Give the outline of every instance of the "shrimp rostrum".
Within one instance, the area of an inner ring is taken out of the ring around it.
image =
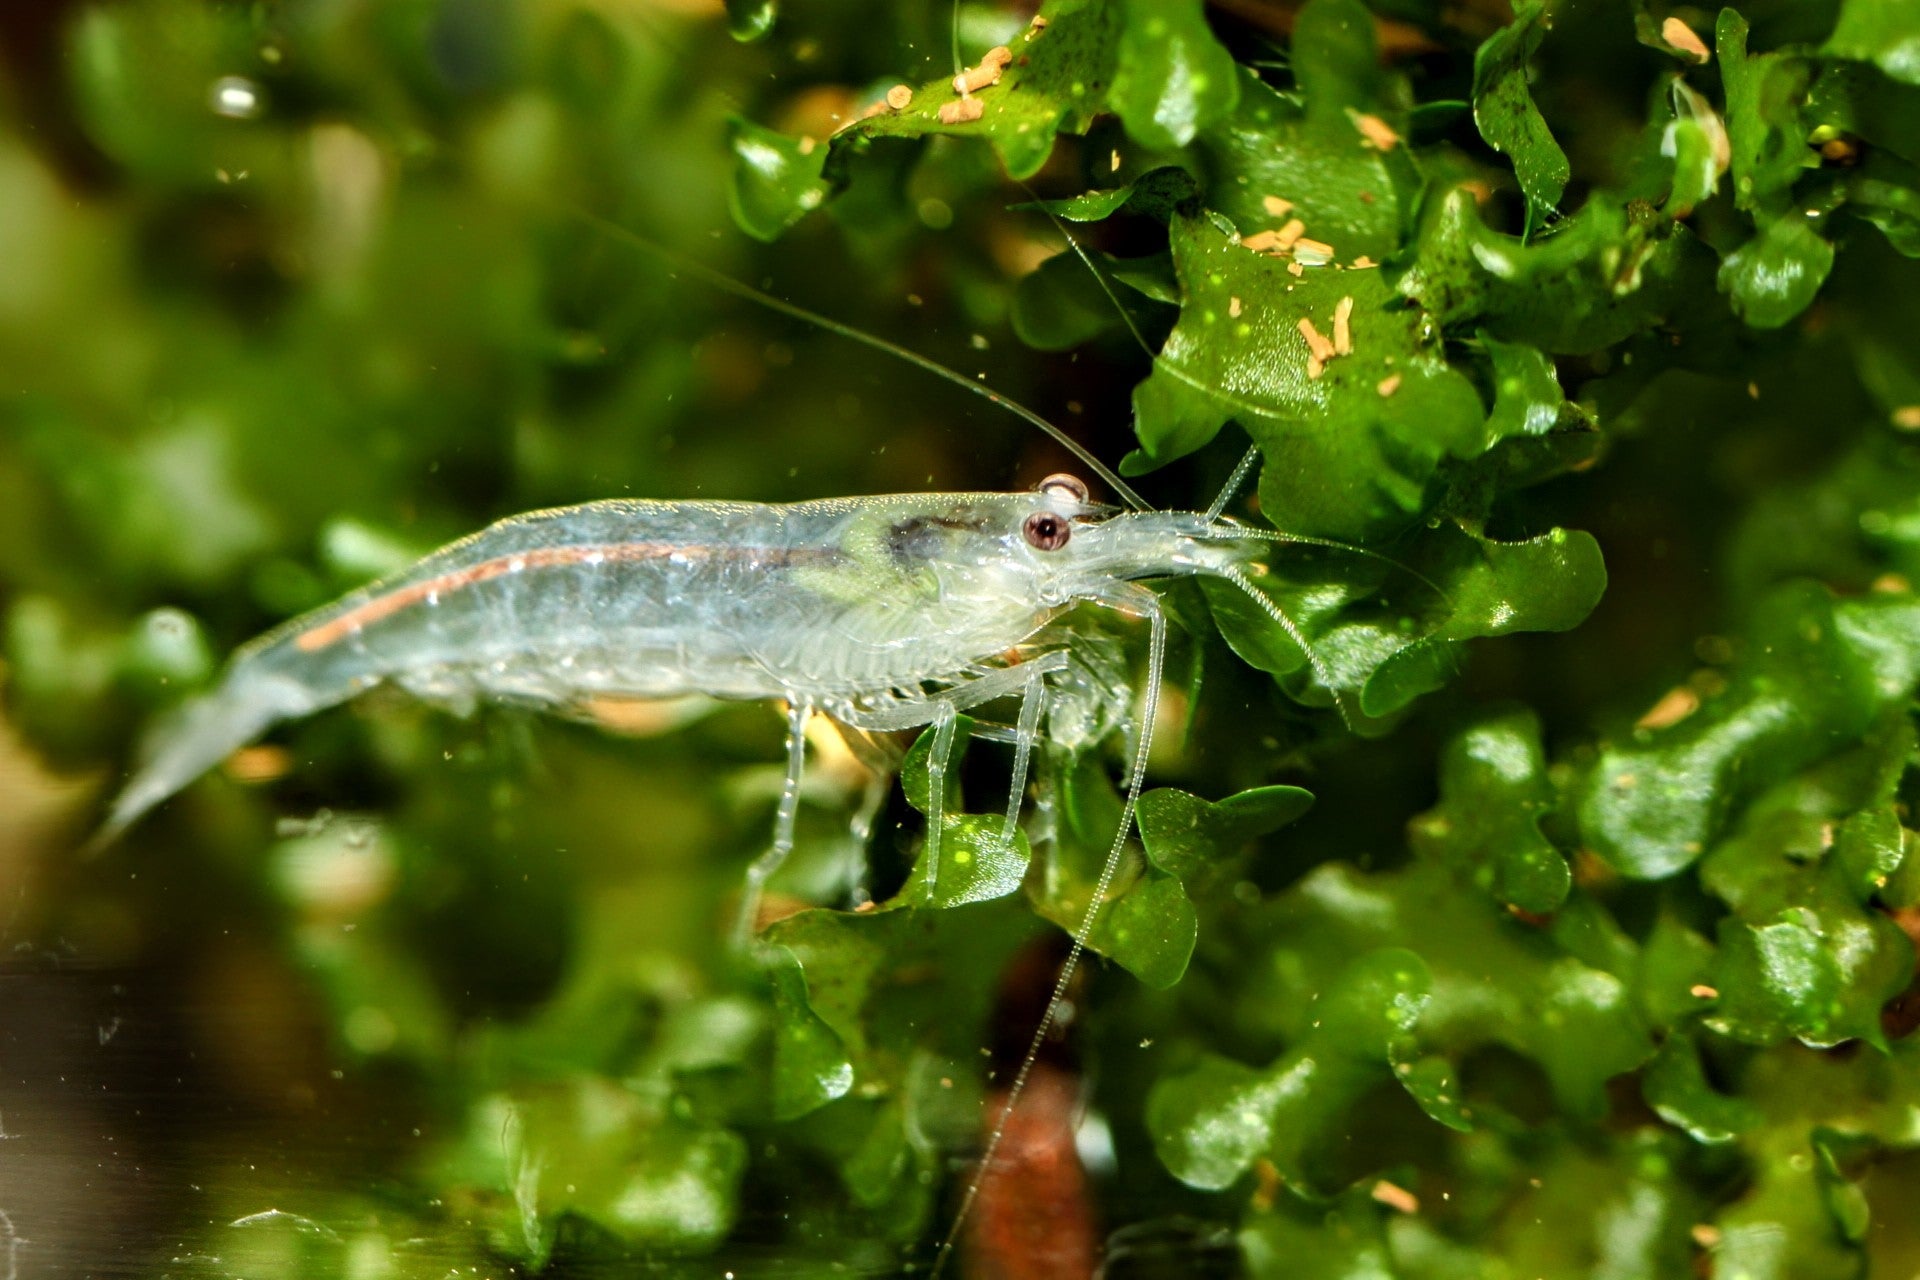
[[[1165,627],[1157,596],[1137,580],[1204,573],[1240,582],[1259,544],[1256,532],[1215,516],[1096,506],[1079,479],[1056,475],[1027,493],[934,493],[773,504],[613,500],[520,515],[439,550],[409,569],[290,622],[239,650],[218,686],[163,724],[143,765],[113,803],[100,837],[111,838],[271,725],[334,705],[381,684],[463,711],[482,699],[576,711],[594,699],[699,696],[784,701],[789,713],[788,771],[770,848],[751,868],[740,916],[743,937],[754,917],[757,892],[791,849],[807,721],[817,711],[859,731],[934,728],[928,867],[941,829],[940,784],[959,712],[1006,696],[1022,698],[1006,833],[1011,836],[1050,674],[1065,665],[1066,653],[1028,644],[1057,615],[1081,601],[1114,608],[1151,624],[1149,699],[1157,690]]]

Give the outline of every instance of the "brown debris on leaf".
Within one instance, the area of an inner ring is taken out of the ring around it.
[[[948,125],[972,122],[981,119],[984,113],[984,103],[979,98],[968,97],[942,104],[937,113],[940,122]]]
[[[1701,39],[1686,22],[1679,18],[1670,16],[1662,23],[1661,38],[1671,48],[1685,55],[1698,64],[1704,64],[1711,60],[1711,52]]]
[[[1342,297],[1335,309],[1333,345],[1336,355],[1344,356],[1352,354],[1353,348],[1351,334],[1351,316],[1354,305],[1354,299],[1351,295]]]
[[[1389,152],[1401,143],[1401,138],[1393,128],[1379,116],[1365,113],[1355,113],[1351,118],[1356,128],[1361,134],[1367,146],[1381,152]]]
[[[1007,46],[997,46],[987,51],[978,66],[963,71],[953,78],[952,83],[955,90],[963,98],[1000,82],[1004,69],[1014,60],[1011,51]]]

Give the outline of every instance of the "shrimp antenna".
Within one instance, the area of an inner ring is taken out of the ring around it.
[[[1237,464],[1220,491],[1205,513],[1205,519],[1210,524],[1219,519],[1229,503],[1245,482],[1260,456],[1260,450],[1258,444],[1250,446]]]
[[[1116,473],[1084,446],[1030,408],[919,353],[756,288],[647,239],[618,224],[587,211],[576,209],[571,212],[603,233],[713,287],[870,348],[887,353],[1000,406],[1045,433],[1087,467],[1135,511],[1150,511],[1155,509]]]
[[[1045,1042],[1066,1002],[1071,982],[1086,951],[1122,861],[1126,845],[1136,823],[1139,799],[1147,772],[1164,671],[1167,630],[1166,615],[1156,603],[1143,611],[1150,626],[1148,668],[1139,729],[1129,773],[1119,824],[1084,914],[1072,935],[1072,945],[1054,983],[1046,1009],[1036,1027],[983,1150],[977,1171],[970,1181],[930,1269],[931,1280],[939,1280],[987,1177]],[[1124,610],[1131,608],[1126,602],[1109,599],[1103,603]]]
[[[1373,559],[1411,576],[1427,587],[1451,609],[1456,606],[1450,594],[1434,580],[1405,562],[1362,545],[1274,529],[1231,523],[1201,536],[1210,538],[1255,540],[1278,544],[1291,544],[1329,548]],[[1241,463],[1243,470],[1257,452],[1257,445]],[[1211,509],[1207,515],[1210,522],[1219,519],[1219,512]]]
[[[1158,354],[1147,341],[1136,324],[1132,315],[1120,301],[1106,275],[1065,224],[1029,184],[1022,180],[1014,180],[1032,200],[1033,206],[1046,216],[1074,254],[1096,281],[1136,343],[1150,360],[1158,360]]]
[[[1296,621],[1272,599],[1257,589],[1249,578],[1237,566],[1227,565],[1220,568],[1220,574],[1252,599],[1285,633],[1301,650],[1314,674],[1332,695],[1336,708],[1349,731],[1356,728],[1339,689],[1334,682],[1333,673],[1310,643]]]

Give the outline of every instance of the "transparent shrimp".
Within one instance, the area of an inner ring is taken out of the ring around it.
[[[511,702],[575,714],[594,699],[705,696],[787,702],[796,744],[816,710],[857,729],[881,731],[933,726],[948,734],[958,711],[1007,695],[1039,700],[1056,659],[1026,646],[1056,616],[1082,600],[1158,619],[1157,599],[1137,579],[1206,574],[1242,581],[1260,536],[1228,521],[1187,513],[1121,511],[1091,503],[1080,480],[1061,476],[1028,493],[937,493],[831,499],[784,505],[704,502],[606,501],[515,516],[430,555],[408,570],[292,621],[238,651],[218,686],[161,727],[144,764],[113,803],[98,840],[109,839],[275,723],[319,711],[383,683],[463,712],[479,701]],[[788,849],[802,751],[795,745],[774,848]],[[1015,732],[1023,760],[1036,729]],[[777,857],[755,871],[757,881],[772,873]]]
[[[597,698],[711,697],[784,702],[788,716],[787,770],[768,851],[750,867],[735,930],[741,942],[751,936],[760,890],[792,849],[808,721],[817,712],[863,732],[932,728],[925,866],[937,872],[945,776],[962,710],[1017,696],[1014,762],[1004,831],[1012,839],[1052,675],[1068,668],[1067,651],[1035,642],[1048,625],[1079,604],[1111,608],[1148,624],[1148,666],[1120,822],[1040,1025],[991,1131],[979,1169],[990,1166],[1042,1042],[1052,1027],[1122,859],[1149,757],[1168,629],[1159,598],[1142,580],[1204,575],[1234,583],[1289,635],[1330,689],[1333,679],[1294,622],[1249,580],[1264,543],[1319,541],[1250,528],[1219,514],[1251,465],[1251,454],[1207,513],[1154,511],[1100,460],[1035,413],[924,357],[716,274],[600,219],[580,215],[604,231],[718,287],[902,358],[1012,411],[1068,448],[1129,504],[1127,509],[1096,504],[1079,478],[1054,475],[1029,492],[933,493],[830,499],[787,504],[610,500],[514,516],[429,555],[411,568],[291,621],[237,651],[217,686],[163,722],[90,846],[97,849],[265,730],[387,684],[463,713],[484,700],[579,715]],[[950,1254],[981,1183],[976,1173],[935,1262],[936,1273]]]

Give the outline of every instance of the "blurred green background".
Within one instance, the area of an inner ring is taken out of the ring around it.
[[[130,0],[6,6],[0,48],[0,1276],[889,1275],[930,1262],[982,1140],[981,1103],[1018,1058],[1116,817],[1116,725],[1059,721],[1038,770],[1026,891],[972,906],[852,913],[850,877],[884,900],[911,868],[921,821],[895,786],[868,840],[848,831],[868,777],[819,739],[795,856],[763,963],[726,948],[727,914],[779,794],[782,723],[764,706],[628,714],[601,728],[492,709],[465,720],[380,694],[285,729],[189,790],[96,860],[75,853],[147,727],[251,636],[505,514],[608,496],[794,498],[1030,484],[1072,460],[982,397],[713,287],[610,226],[922,354],[1032,406],[1114,465],[1137,448],[1156,504],[1204,508],[1251,436],[1267,465],[1243,510],[1282,528],[1376,541],[1429,585],[1357,552],[1278,550],[1270,577],[1329,669],[1220,596],[1169,591],[1179,631],[1145,837],[1040,1074],[1024,1184],[984,1199],[960,1260],[968,1275],[1067,1275],[1097,1248],[1113,1274],[1444,1278],[1905,1276],[1920,1268],[1913,949],[1920,880],[1910,822],[1920,574],[1920,24],[1898,0],[1676,4],[1063,0],[1035,40],[1024,6],[630,0]],[[968,64],[1002,41],[1034,56],[1009,73],[1040,127],[937,125],[955,47]],[[1368,300],[1364,351],[1321,383],[1299,381],[1294,318],[1350,290]],[[1345,268],[1299,278],[1237,246],[1285,194]],[[1139,628],[1086,617],[1081,640],[1112,672],[1139,670]],[[1226,292],[1279,321],[1236,336],[1197,327]],[[992,813],[1002,749],[971,751],[964,793]],[[1025,205],[1129,186],[1134,199],[1056,206],[1064,225]],[[855,123],[896,82],[917,88],[912,109]],[[1362,114],[1396,136],[1369,150]]]

